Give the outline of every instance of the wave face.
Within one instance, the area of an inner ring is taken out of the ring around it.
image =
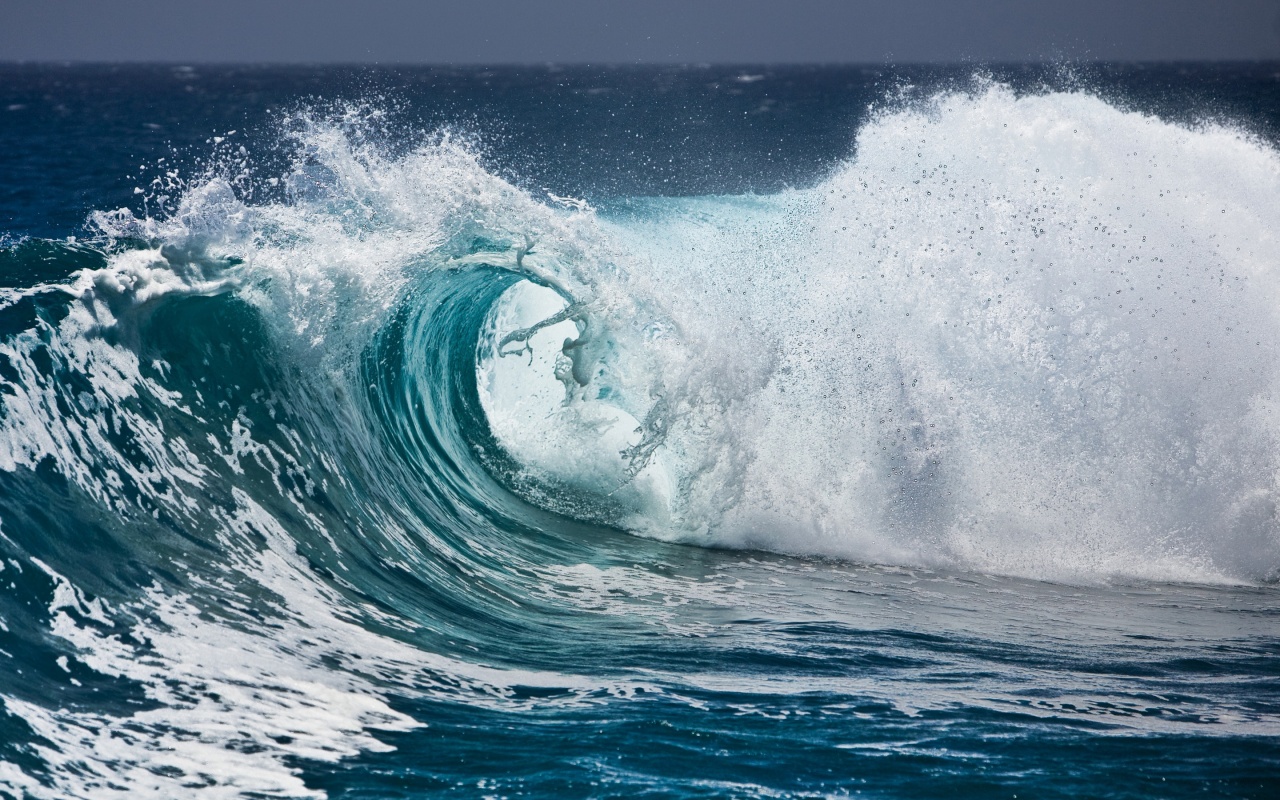
[[[1280,571],[1280,239],[1280,157],[1271,145],[1227,126],[1179,126],[1078,91],[1020,94],[998,83],[886,105],[857,130],[855,154],[810,187],[762,195],[628,198],[599,204],[516,188],[450,134],[391,149],[372,134],[378,112],[288,116],[281,125],[290,165],[268,179],[244,149],[228,150],[197,180],[162,179],[146,196],[166,213],[95,212],[90,243],[11,238],[0,253],[13,287],[0,290],[0,653],[15,666],[0,682],[0,796],[408,796],[457,786],[566,795],[601,785],[686,796],[820,791],[811,760],[899,754],[879,785],[902,788],[925,762],[971,774],[947,753],[951,724],[971,743],[1007,724],[1015,741],[999,767],[1012,777],[1048,745],[1013,719],[1081,726],[1237,753],[1235,781],[1274,764],[1275,691],[1222,689],[1176,694],[1194,659],[1225,645],[1213,615],[1241,607],[1238,671],[1276,643],[1267,612]],[[770,764],[685,767],[699,735],[778,748]],[[1008,662],[1010,644],[1066,624],[1079,636]],[[585,760],[563,736],[602,711],[609,719]],[[1136,654],[1106,621],[1118,606],[1156,647]],[[863,741],[848,742],[848,713],[869,719]],[[486,760],[485,747],[517,756],[503,766]],[[1160,585],[1192,599],[1162,605]]]

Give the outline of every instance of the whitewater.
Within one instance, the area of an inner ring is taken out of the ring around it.
[[[1279,776],[1276,583],[1280,578],[1280,154],[1269,138],[1232,121],[1175,122],[1078,87],[1027,90],[985,77],[962,86],[882,96],[854,130],[848,154],[809,181],[767,192],[584,197],[532,186],[487,161],[483,142],[447,127],[388,138],[384,105],[301,106],[276,118],[271,146],[219,129],[196,166],[142,165],[132,206],[94,211],[80,236],[0,239],[0,689],[0,797],[84,797],[739,796],[1154,795],[1270,796]]]

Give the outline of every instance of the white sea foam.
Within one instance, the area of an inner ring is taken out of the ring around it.
[[[590,702],[599,691],[626,696],[649,684],[547,672],[494,668],[453,659],[371,631],[355,620],[363,613],[378,617],[378,610],[356,608],[317,578],[297,554],[295,541],[273,516],[239,491],[234,511],[209,510],[222,524],[227,565],[279,600],[270,625],[255,630],[222,618],[222,611],[238,609],[245,598],[218,585],[196,581],[203,596],[221,598],[222,610],[201,608],[206,602],[152,588],[128,608],[114,609],[85,595],[49,566],[38,564],[55,582],[49,633],[74,648],[76,663],[100,675],[137,683],[150,706],[125,715],[73,707],[53,708],[3,695],[5,710],[22,718],[38,738],[29,747],[45,763],[48,779],[43,782],[0,762],[0,788],[20,790],[32,798],[178,797],[198,790],[201,797],[326,797],[325,792],[305,786],[292,759],[324,762],[391,749],[374,734],[411,730],[422,724],[388,706],[388,695],[460,698],[474,706],[518,710],[529,702],[511,697],[513,687],[553,687],[564,695],[544,703],[565,706]],[[121,611],[135,613],[141,621],[126,630],[114,627],[110,616]],[[266,550],[249,544],[255,535],[266,538]]]
[[[767,199],[696,202],[642,225],[620,225],[630,245],[645,252],[677,301],[676,319],[739,318],[776,353],[771,381],[726,423],[752,455],[739,502],[715,523],[703,541],[894,562],[922,562],[1044,577],[1136,576],[1193,580],[1265,578],[1280,569],[1280,532],[1276,517],[1280,432],[1276,403],[1280,377],[1280,246],[1271,224],[1280,208],[1280,160],[1273,149],[1228,128],[1189,129],[1114,108],[1087,94],[1016,95],[995,85],[975,94],[943,94],[922,107],[882,114],[859,132],[856,156],[816,188]]]
[[[665,538],[893,563],[920,563],[1070,580],[1120,576],[1199,581],[1266,579],[1280,570],[1280,531],[1275,514],[1279,472],[1280,243],[1272,230],[1280,199],[1280,159],[1272,148],[1228,127],[1187,128],[1116,108],[1083,92],[1017,96],[1005,87],[991,86],[877,116],[859,132],[856,155],[817,187],[771,197],[652,201],[645,212],[614,216],[600,225],[627,268],[644,274],[623,288],[667,327],[648,341],[655,365],[633,361],[607,378],[617,396],[660,398],[676,405],[660,454],[672,492],[668,518],[635,529]],[[527,458],[521,433],[545,423],[531,416],[521,425],[504,415],[498,429]],[[564,470],[550,446],[542,465]],[[595,460],[582,456],[579,470],[595,470]]]

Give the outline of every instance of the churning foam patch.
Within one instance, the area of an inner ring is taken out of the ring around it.
[[[1270,146],[1226,126],[1181,127],[1080,93],[1018,95],[1001,85],[880,114],[858,133],[857,154],[818,187],[761,198],[659,199],[600,223],[630,266],[644,274],[632,299],[677,335],[658,340],[655,373],[615,373],[617,396],[658,396],[682,410],[662,445],[679,489],[664,536],[728,546],[893,563],[917,563],[1067,580],[1120,577],[1222,582],[1274,578],[1280,565],[1275,499],[1280,468],[1280,250],[1271,222],[1280,211],[1280,159]],[[683,339],[669,360],[662,348],[669,338]],[[733,469],[708,469],[704,454]]]

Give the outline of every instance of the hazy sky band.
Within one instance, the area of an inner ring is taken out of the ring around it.
[[[928,62],[1249,60],[1280,59],[1280,0],[896,0],[888,3],[851,0],[653,0],[625,2],[614,0],[473,0],[450,2],[299,0],[0,0],[0,60],[306,63],[764,63],[917,63]]]

